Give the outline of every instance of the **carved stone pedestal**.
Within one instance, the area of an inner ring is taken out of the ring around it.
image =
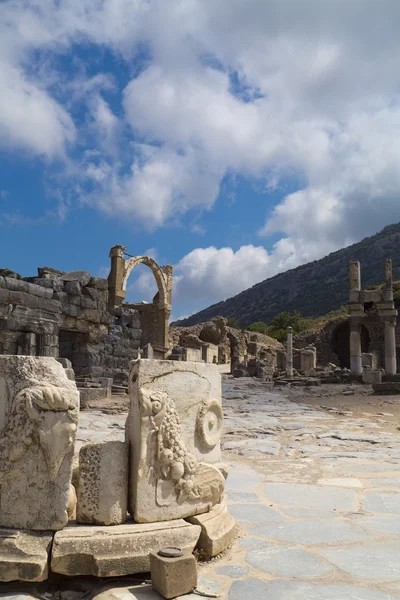
[[[87,575],[102,577],[122,576],[132,574],[150,572],[150,553],[156,553],[161,548],[167,546],[176,546],[185,551],[192,552],[200,535],[200,527],[179,519],[161,523],[141,524],[127,523],[123,525],[109,526],[72,526],[56,533],[53,544],[51,562],[51,570],[56,573],[72,576]]]
[[[131,406],[126,428],[127,438],[130,442],[131,453],[130,468],[130,512],[137,522],[153,522],[186,517],[205,512],[220,502],[223,494],[225,479],[218,466],[221,456],[220,443],[223,421],[220,374],[216,366],[210,364],[152,360],[140,360],[133,364],[130,375],[130,390]]]

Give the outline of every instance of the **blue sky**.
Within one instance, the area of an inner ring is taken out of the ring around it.
[[[117,242],[127,246],[129,254],[149,253],[162,264],[174,264],[173,318],[186,315],[232,295],[276,273],[320,257],[400,220],[400,137],[400,39],[400,7],[396,0],[341,2],[337,0],[218,0],[62,0],[5,0],[0,19],[0,265],[30,276],[43,265],[65,270],[86,269],[99,276],[107,276],[109,248]],[[150,271],[141,266],[131,278],[128,299],[150,300],[155,290]]]

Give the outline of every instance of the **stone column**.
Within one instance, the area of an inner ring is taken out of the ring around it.
[[[361,375],[363,371],[362,365],[361,348],[361,330],[359,325],[350,325],[350,369],[352,373],[357,375]]]
[[[361,289],[361,279],[360,266],[360,262],[356,260],[352,260],[350,263],[349,273],[350,285],[350,293],[349,298],[350,302],[359,302],[359,296]]]
[[[389,322],[385,321],[385,369],[387,375],[395,375],[397,370],[396,351],[395,326],[395,322]]]
[[[108,278],[108,307],[112,309],[121,305],[126,296],[126,292],[123,288],[123,283],[125,268],[125,261],[124,252],[126,248],[125,246],[117,245],[111,248],[109,255],[111,259],[111,269]]]
[[[385,279],[384,298],[385,302],[393,302],[393,290],[392,267],[392,259],[386,259],[385,264]]]
[[[288,327],[287,332],[287,353],[286,372],[288,377],[293,377],[293,338],[292,327]]]

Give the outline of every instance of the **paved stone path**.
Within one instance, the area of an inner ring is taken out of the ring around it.
[[[270,393],[267,385],[248,379],[228,379],[223,382],[225,419],[224,456],[230,467],[227,488],[229,509],[238,521],[238,540],[224,555],[200,566],[199,590],[230,600],[400,600],[400,432],[390,413],[365,412],[355,418],[350,411],[320,410],[288,400],[284,393]],[[109,415],[91,411],[82,413],[78,439],[80,443],[90,440],[123,439],[126,414]],[[147,585],[139,587],[115,587],[97,595],[95,600],[154,600],[160,597]],[[183,599],[196,599],[198,595],[190,594]]]

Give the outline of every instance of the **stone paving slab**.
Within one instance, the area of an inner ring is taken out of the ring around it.
[[[400,520],[398,516],[375,516],[373,517],[368,517],[360,519],[359,524],[360,525],[368,530],[385,535],[390,536],[400,536]]]
[[[385,513],[400,514],[400,494],[375,494],[371,495],[364,495],[362,498],[362,503],[363,509],[369,512],[381,513]]]
[[[296,484],[274,483],[276,484],[264,484],[264,494],[268,500],[275,504],[279,504],[289,506],[315,508],[319,509],[352,510],[355,505],[355,496],[354,492],[350,490],[329,488],[322,486],[300,484]]]
[[[282,517],[280,513],[269,507],[261,504],[257,505],[258,504],[229,504],[229,511],[235,518],[238,522],[247,524],[264,523],[276,521],[282,521]]]
[[[239,538],[229,551],[209,562],[199,564],[199,589],[215,593],[223,600],[400,600],[400,573],[398,544],[400,540],[400,433],[386,427],[389,416],[381,418],[368,405],[369,414],[333,409],[320,409],[291,401],[284,390],[271,392],[266,385],[245,377],[241,380],[226,379],[223,383],[224,409],[226,416],[224,461],[231,465],[226,487],[229,510],[236,515],[239,526]],[[85,440],[123,439],[126,414],[105,415],[98,411],[85,411],[78,435],[81,445]],[[148,585],[141,587],[120,587],[96,597],[96,600],[155,600],[160,597]],[[183,598],[194,600],[201,596],[190,594]]]
[[[271,581],[267,582],[256,579],[248,579],[234,582],[231,587],[229,595],[229,600],[399,600],[400,596],[389,593],[371,590],[364,587],[353,586],[349,585],[315,584],[303,582],[279,581]]]
[[[383,582],[398,581],[400,573],[400,540],[386,542],[374,542],[354,547],[346,547],[328,548],[317,550],[318,554],[322,556],[343,571],[356,579],[368,582]]]
[[[305,579],[322,577],[328,575],[333,571],[333,567],[324,561],[322,561],[309,552],[301,548],[295,547],[290,547],[285,545],[279,546],[272,544],[265,544],[265,545],[251,549],[247,552],[246,561],[254,568],[270,574],[274,576],[282,577],[305,578]]]
[[[336,519],[321,519],[316,521],[312,520],[281,523],[273,523],[256,527],[250,527],[249,530],[250,535],[267,538],[271,540],[276,540],[307,545],[329,544],[341,542],[352,542],[371,539],[372,535],[358,528],[347,522]]]

